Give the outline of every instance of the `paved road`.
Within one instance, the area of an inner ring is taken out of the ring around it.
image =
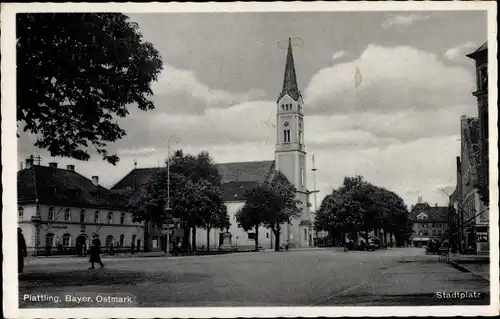
[[[87,270],[88,266],[85,259],[41,259],[27,262],[25,273],[20,276],[20,307],[53,307],[62,306],[49,302],[33,302],[23,301],[24,294],[65,294],[107,292],[131,293],[137,297],[137,302],[131,306],[153,307],[194,306],[331,306],[346,305],[350,306],[383,305],[448,305],[489,304],[489,283],[476,275],[458,270],[443,262],[439,262],[437,256],[427,256],[423,249],[402,248],[370,252],[345,252],[335,249],[282,252],[267,252],[227,255],[190,257],[108,259],[104,269]],[[464,291],[482,293],[481,299],[455,300],[436,299],[436,292]],[[82,307],[86,304],[68,304],[64,307]]]

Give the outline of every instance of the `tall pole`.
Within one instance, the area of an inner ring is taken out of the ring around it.
[[[315,195],[319,192],[316,187],[316,172],[317,170],[315,166],[315,158],[313,154],[312,159],[312,164],[313,180],[313,184],[314,190],[312,191],[314,198],[313,196],[314,204],[314,209],[316,215],[317,213],[317,195]],[[316,241],[316,245],[319,245],[318,232],[316,229],[315,233]]]
[[[167,158],[166,162],[167,168],[167,206],[165,210],[165,215],[170,214],[171,209],[170,202],[170,144],[173,138],[175,138],[175,135],[171,135],[168,140],[167,145]],[[167,232],[165,235],[165,253],[169,252],[168,251],[169,241],[169,235]]]

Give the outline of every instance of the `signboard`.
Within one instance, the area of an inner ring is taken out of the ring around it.
[[[31,218],[32,221],[40,221],[41,220],[41,216],[37,215],[33,216]]]
[[[477,237],[476,238],[477,242],[488,242],[488,234],[486,233],[477,233]]]
[[[175,224],[171,223],[166,223],[168,224],[163,224],[163,230],[167,230],[170,229],[175,228]]]
[[[163,235],[172,234],[172,230],[168,229],[163,229],[162,231],[161,229],[161,234]]]

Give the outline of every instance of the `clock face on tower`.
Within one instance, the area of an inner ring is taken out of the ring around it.
[[[289,126],[289,122],[287,121],[285,121],[284,124],[285,127],[288,127]]]

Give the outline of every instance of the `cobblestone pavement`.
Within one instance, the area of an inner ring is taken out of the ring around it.
[[[20,276],[19,288],[20,294],[20,307],[84,307],[97,305],[71,303],[62,305],[51,302],[31,302],[23,300],[25,295],[49,294],[68,295],[87,293],[128,293],[136,296],[136,302],[130,306],[150,307],[231,306],[313,306],[346,305],[350,306],[383,305],[458,305],[489,304],[489,283],[476,275],[453,268],[445,262],[440,262],[436,256],[425,255],[424,249],[402,248],[368,252],[344,252],[338,249],[280,252],[266,252],[211,256],[187,257],[103,259],[106,265],[104,269],[88,270],[87,259],[64,259],[63,263],[28,261],[25,273]],[[438,299],[436,293],[455,292],[478,292],[482,296],[477,299]]]

